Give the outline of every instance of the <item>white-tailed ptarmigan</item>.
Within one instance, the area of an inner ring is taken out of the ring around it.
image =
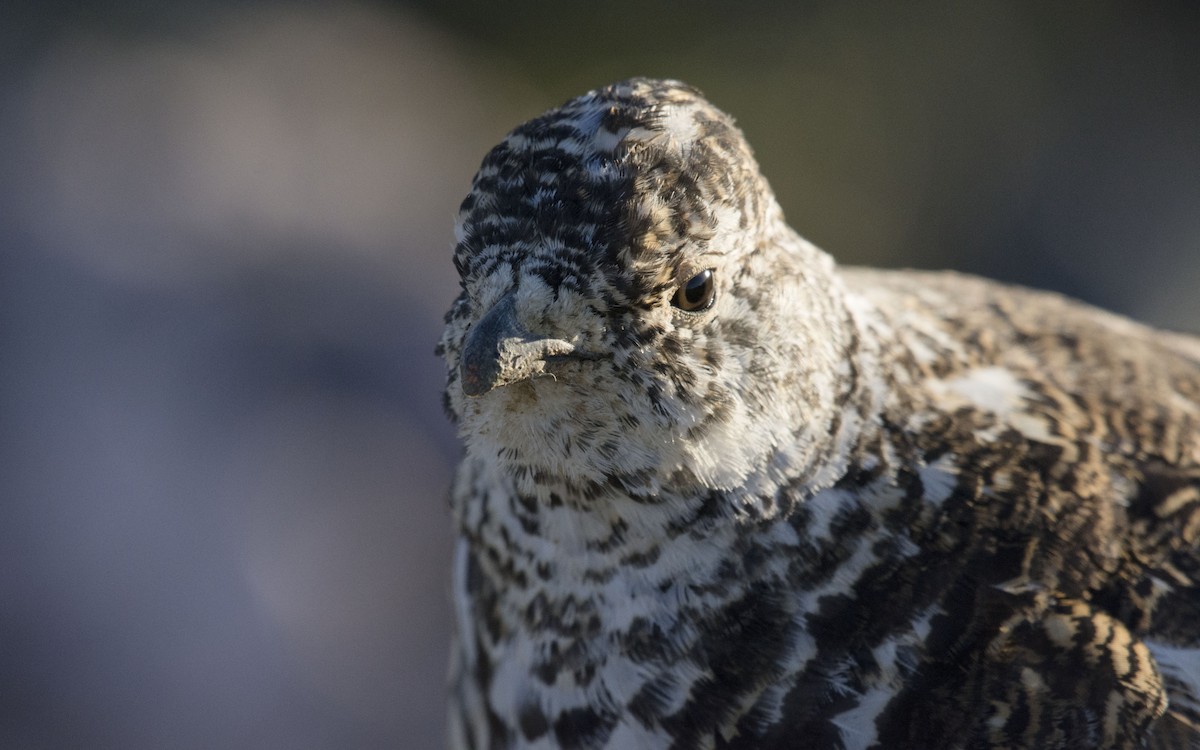
[[[458,216],[454,262],[463,282],[439,348],[447,364],[446,405],[467,447],[451,494],[457,541],[453,582],[458,631],[452,657],[450,735],[455,748],[842,748],[1200,748],[1200,340],[1154,330],[1061,297],[959,275],[841,268],[788,227],[738,128],[695,90],[679,82],[635,79],[592,91],[517,128],[486,156]]]

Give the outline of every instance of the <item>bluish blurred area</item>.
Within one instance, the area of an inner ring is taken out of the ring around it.
[[[515,124],[586,89],[636,74],[687,79],[740,120],[795,227],[846,263],[953,268],[1065,292],[1162,326],[1200,331],[1200,14],[1194,4],[867,2],[528,3],[196,2],[8,2],[0,20],[0,748],[429,748],[441,746],[450,523],[445,497],[458,446],[440,408],[441,365],[432,352],[457,282],[449,259],[452,220],[481,156]]]

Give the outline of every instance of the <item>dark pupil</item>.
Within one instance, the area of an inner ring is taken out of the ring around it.
[[[686,285],[684,297],[689,305],[697,305],[704,300],[707,294],[707,288],[709,280],[711,276],[711,271],[706,270],[692,278]]]

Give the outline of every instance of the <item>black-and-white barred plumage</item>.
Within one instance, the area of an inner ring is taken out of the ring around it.
[[[440,347],[449,369],[445,401],[467,447],[452,493],[458,538],[453,582],[459,632],[453,648],[450,729],[455,748],[1200,748],[1200,340],[1158,332],[1065,299],[957,275],[844,269],[789,229],[739,130],[696,91],[678,82],[637,79],[594,91],[517,128],[486,157],[459,214],[454,262],[463,280]]]

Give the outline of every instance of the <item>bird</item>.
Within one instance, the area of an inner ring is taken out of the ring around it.
[[[635,78],[593,90],[518,126],[487,154],[456,217],[453,262],[462,282],[437,349],[446,366],[445,407],[464,445],[449,495],[454,531],[448,737],[452,748],[829,748],[833,749],[1200,748],[1200,338],[1162,331],[1064,297],[955,273],[844,267],[790,228],[740,129],[697,90],[679,81]]]

